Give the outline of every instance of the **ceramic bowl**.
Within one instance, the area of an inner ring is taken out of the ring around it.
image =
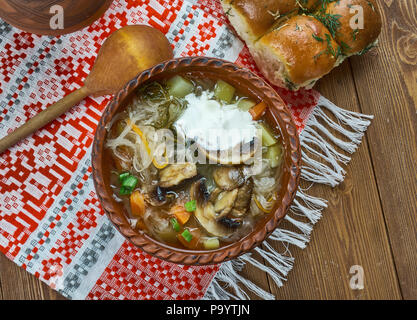
[[[167,61],[157,65],[141,73],[127,84],[114,98],[105,110],[99,123],[93,144],[92,160],[93,168],[93,176],[97,194],[103,209],[117,229],[134,245],[152,255],[174,263],[190,265],[198,265],[217,264],[237,257],[249,251],[263,242],[277,227],[279,223],[284,217],[295,196],[299,182],[301,154],[298,133],[289,110],[278,94],[263,80],[248,70],[239,67],[232,63],[217,59],[204,57],[186,57]],[[132,228],[123,207],[113,199],[110,183],[110,171],[108,151],[104,148],[107,132],[106,127],[114,116],[129,104],[136,89],[148,82],[158,80],[177,74],[190,73],[213,79],[222,79],[236,87],[238,91],[265,102],[268,106],[265,116],[267,121],[271,126],[279,129],[283,141],[284,153],[282,180],[277,202],[271,213],[267,214],[257,223],[252,232],[238,241],[215,250],[201,250],[197,251],[177,248],[158,241],[147,235]]]

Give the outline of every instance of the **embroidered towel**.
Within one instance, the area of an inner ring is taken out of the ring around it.
[[[235,260],[216,266],[194,267],[171,264],[150,256],[128,243],[115,229],[102,211],[94,190],[91,174],[91,147],[94,133],[102,112],[112,97],[108,96],[100,98],[88,98],[69,112],[0,156],[0,250],[10,259],[67,297],[73,299],[205,299],[246,298],[249,289],[266,300],[274,297],[255,284],[239,275],[239,271],[247,262],[268,273],[278,286],[282,284],[294,261],[288,252],[293,244],[304,249],[314,224],[318,221],[326,201],[309,196],[300,190],[286,219],[297,227],[298,232],[278,228],[263,246]],[[160,0],[115,0],[103,17],[90,26],[78,32],[60,37],[39,36],[17,30],[1,20],[0,27],[0,137],[4,136],[42,110],[82,85],[104,40],[116,29],[128,24],[148,24],[163,31],[174,47],[175,57],[203,55],[224,59],[258,72],[247,49],[232,31],[217,1],[189,0],[164,1]],[[301,134],[304,163],[301,176],[305,180],[334,186],[342,181],[345,172],[342,166],[351,158],[336,149],[335,145],[350,153],[355,151],[372,117],[358,114],[339,108],[313,90],[294,92],[276,88],[289,107]],[[286,244],[287,254],[278,253],[273,245],[278,241]],[[344,139],[337,138],[329,132],[330,127],[342,134]],[[259,263],[255,255],[262,257],[266,264]],[[225,285],[232,286],[232,290],[225,290]]]

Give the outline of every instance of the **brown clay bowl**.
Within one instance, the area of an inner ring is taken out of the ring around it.
[[[92,1],[80,0],[0,0],[0,17],[10,24],[22,30],[41,35],[59,35],[71,33],[81,29],[91,24],[101,16],[109,7],[113,0],[96,0]],[[58,5],[62,6],[64,15],[64,29],[53,30],[50,26],[50,20],[55,15],[50,13],[51,6]]]
[[[232,63],[217,59],[204,57],[186,57],[170,60],[162,63],[141,73],[127,84],[114,98],[105,110],[98,126],[93,144],[92,158],[93,168],[93,177],[98,197],[105,212],[116,227],[129,241],[149,254],[174,263],[190,265],[198,265],[217,264],[235,258],[261,244],[277,227],[279,223],[284,217],[295,196],[299,182],[301,154],[298,133],[289,111],[282,99],[266,82],[248,70],[240,68]],[[146,82],[158,80],[166,77],[189,72],[213,79],[222,79],[230,83],[243,93],[263,101],[268,105],[266,118],[270,125],[279,129],[282,136],[285,153],[284,157],[282,178],[278,201],[270,214],[266,215],[257,224],[252,232],[237,242],[212,251],[204,250],[196,251],[176,248],[160,242],[143,233],[134,230],[130,225],[123,207],[113,199],[110,184],[110,170],[108,152],[104,147],[107,133],[106,126],[117,113],[125,108],[130,101],[135,90]]]

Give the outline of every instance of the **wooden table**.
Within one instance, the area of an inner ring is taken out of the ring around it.
[[[309,190],[313,194],[329,200],[329,208],[324,211],[322,220],[315,226],[310,244],[305,250],[292,249],[296,264],[283,288],[276,288],[267,276],[248,267],[245,275],[276,295],[277,299],[417,299],[417,79],[417,4],[415,0],[379,0],[384,22],[379,48],[365,56],[351,58],[322,80],[317,88],[321,93],[339,106],[355,111],[375,115],[373,122],[347,169],[346,180],[336,188],[315,186]],[[60,295],[20,268],[0,254],[0,299],[63,299]],[[364,290],[352,290],[349,285],[351,276],[349,272],[352,265],[361,265],[364,271]]]

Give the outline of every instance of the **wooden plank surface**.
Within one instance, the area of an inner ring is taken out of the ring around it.
[[[383,14],[384,26],[379,49],[365,56],[352,58],[322,80],[317,88],[322,94],[341,107],[351,110],[376,115],[373,123],[367,132],[362,145],[354,155],[348,167],[345,181],[334,189],[324,186],[313,186],[308,192],[329,200],[329,207],[323,213],[323,218],[314,228],[311,241],[305,250],[291,249],[296,262],[284,287],[278,289],[266,275],[253,268],[245,268],[244,275],[276,295],[278,299],[417,299],[417,112],[417,5],[415,0],[379,0]],[[0,299],[62,299],[62,297],[43,283],[0,255]],[[352,265],[361,265],[364,270],[364,290],[352,290],[349,285],[350,277],[349,270]]]
[[[417,11],[417,4],[416,0],[398,1],[390,1],[384,0],[381,5],[385,23],[380,46],[376,56],[363,59],[356,57],[351,61],[354,78],[361,109],[364,113],[372,113],[376,116],[372,126],[367,133],[370,152],[385,219],[403,296],[406,299],[417,299],[417,131]]]
[[[59,300],[64,299],[62,296],[32,275],[20,268],[0,253],[0,282],[2,295],[2,299],[9,300]]]
[[[375,115],[375,119],[366,136],[362,145],[348,167],[346,180],[334,190],[321,186],[315,186],[309,191],[329,200],[329,207],[324,213],[322,219],[315,228],[308,248],[304,250],[292,250],[297,262],[288,279],[289,284],[281,288],[271,287],[271,291],[279,298],[336,299],[417,299],[417,293],[417,209],[417,170],[416,166],[417,152],[416,148],[417,62],[417,4],[413,0],[399,1],[381,0],[380,7],[383,15],[384,25],[379,48],[365,56],[352,58],[321,81],[317,88],[321,93],[339,106],[351,110]],[[351,290],[349,286],[349,269],[352,264],[363,265],[366,280],[364,290]],[[248,275],[255,277],[256,269],[248,268]]]
[[[348,166],[345,180],[341,185],[335,188],[320,185],[316,185],[310,189],[309,193],[329,200],[329,208],[323,212],[322,220],[318,222],[312,234],[312,241],[306,249],[295,251],[296,263],[295,267],[288,277],[289,284],[280,289],[274,288],[278,298],[287,299],[400,299],[401,297],[387,235],[383,215],[368,149],[367,141],[365,139],[357,152],[352,157],[352,161]],[[355,98],[355,90],[348,61],[326,78],[318,87],[319,91],[338,105],[351,111],[359,111],[358,102]],[[351,290],[350,285],[350,268],[356,264],[364,268],[364,290]]]
[[[0,300],[1,300],[5,299],[3,297],[3,292],[2,288],[1,277],[0,279]],[[1,263],[0,261],[0,265],[1,267]],[[0,271],[2,270],[1,268]],[[2,258],[4,258],[3,256]]]

